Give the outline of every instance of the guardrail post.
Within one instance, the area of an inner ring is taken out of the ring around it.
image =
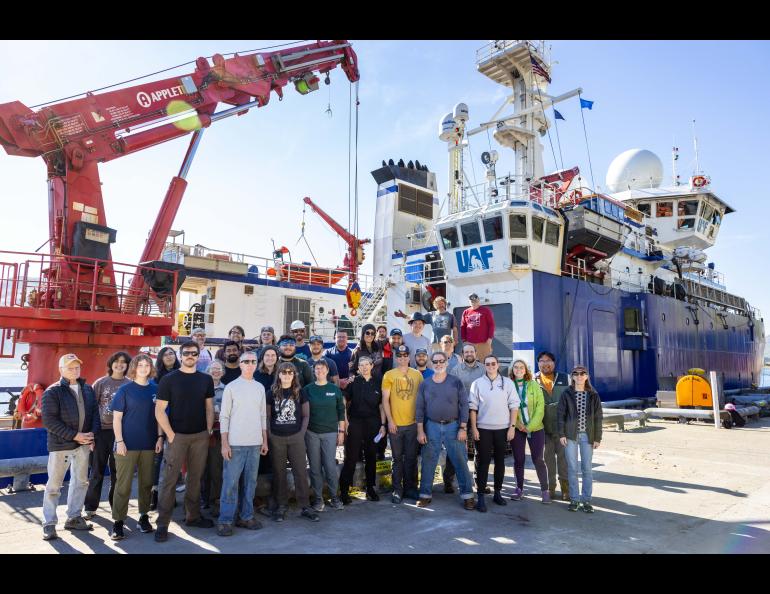
[[[714,425],[717,430],[721,427],[720,419],[719,396],[719,389],[716,371],[710,371],[709,374],[710,383],[712,394],[712,403],[714,415]]]

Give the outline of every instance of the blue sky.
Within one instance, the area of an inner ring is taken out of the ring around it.
[[[630,148],[647,148],[661,156],[667,182],[671,175],[670,152],[673,141],[680,147],[680,174],[686,179],[694,164],[690,120],[696,119],[701,166],[712,178],[712,188],[737,211],[724,219],[717,245],[707,251],[725,276],[729,290],[745,297],[766,315],[770,314],[770,271],[765,244],[770,208],[761,183],[769,160],[770,119],[766,99],[770,92],[770,43],[761,41],[552,41],[552,95],[581,86],[584,97],[595,101],[594,110],[584,112],[595,181],[603,187],[606,170],[614,156]],[[304,97],[289,89],[282,103],[274,96],[266,107],[213,125],[206,132],[188,178],[189,186],[173,227],[187,231],[187,242],[268,257],[272,239],[291,248],[296,261],[311,259],[304,244],[298,245],[303,196],[310,196],[346,226],[348,219],[348,115],[350,86],[340,69],[332,73],[332,85]],[[358,172],[360,236],[372,237],[376,186],[369,172],[379,167],[382,159],[418,159],[436,173],[442,198],[447,189],[447,152],[437,136],[438,122],[460,100],[470,105],[470,127],[488,119],[504,99],[506,90],[475,71],[475,53],[486,41],[353,41],[361,69]],[[213,54],[265,47],[276,41],[228,40],[224,41],[156,41],[0,42],[3,70],[0,103],[17,100],[32,105],[111,84]],[[100,166],[109,225],[119,230],[112,257],[122,262],[136,262],[172,175],[177,174],[188,143],[183,138]],[[44,165],[40,159],[10,157],[0,150],[4,210],[0,250],[32,251],[47,239],[47,203]],[[590,174],[577,97],[557,107],[567,120],[558,124],[565,168],[578,164],[587,178]],[[344,247],[316,216],[308,212],[306,235],[321,265],[341,265]],[[500,151],[499,175],[513,167],[512,153],[481,134],[472,137],[468,175],[481,184],[485,172],[478,156],[491,147]],[[546,172],[555,169],[548,137],[543,139]],[[161,76],[180,75],[193,70],[189,66]],[[324,114],[330,102],[333,117]]]

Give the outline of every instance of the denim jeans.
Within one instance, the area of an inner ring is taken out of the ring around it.
[[[588,441],[587,433],[580,431],[577,435],[577,441],[567,439],[566,454],[568,466],[569,487],[570,501],[580,501],[584,503],[590,503],[592,494],[592,466],[593,444]],[[582,499],[580,496],[580,492],[578,480],[578,450],[579,450],[582,479]]]
[[[222,486],[220,501],[220,512],[218,523],[223,524],[232,524],[235,518],[236,508],[241,519],[248,522],[254,515],[253,500],[257,482],[261,446],[231,446],[232,455],[230,460],[224,460]],[[239,500],[239,480],[242,473],[244,478],[244,487],[241,491]]]
[[[442,445],[446,448],[448,458],[451,459],[456,469],[459,488],[462,499],[473,499],[472,481],[468,465],[466,444],[457,440],[459,425],[458,421],[442,424],[427,420],[425,430],[429,442],[422,447],[422,472],[420,488],[420,498],[430,498],[432,494],[432,485],[435,471],[439,458]]]
[[[90,450],[89,445],[81,445],[72,450],[50,452],[47,466],[48,480],[46,484],[43,505],[43,525],[56,525],[58,520],[56,512],[65,475],[71,464],[71,472],[67,500],[67,520],[81,516],[88,487],[88,469]]]
[[[316,433],[309,430],[305,434],[305,441],[307,453],[311,486],[314,492],[315,502],[323,500],[323,492],[324,478],[329,489],[332,498],[337,497],[339,481],[336,458],[338,432],[328,433]]]

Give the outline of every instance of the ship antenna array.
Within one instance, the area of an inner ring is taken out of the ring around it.
[[[693,138],[696,167],[695,175],[700,175],[701,173],[699,163],[698,147],[696,131],[696,121],[694,118],[692,121]]]

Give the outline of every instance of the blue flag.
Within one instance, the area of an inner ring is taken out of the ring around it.
[[[554,108],[555,119],[560,119],[566,121],[562,114],[555,109]]]
[[[594,101],[591,101],[580,98],[580,103],[581,109],[584,108],[591,110],[593,105]]]

